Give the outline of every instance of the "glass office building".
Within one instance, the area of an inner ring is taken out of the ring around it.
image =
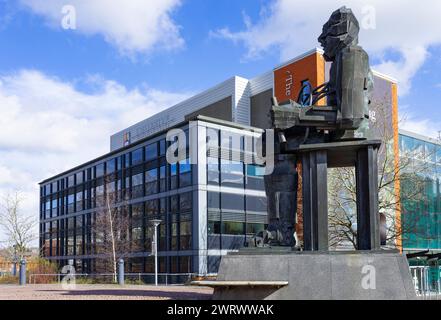
[[[402,211],[402,219],[404,228],[403,241],[403,250],[422,250],[426,249],[433,250],[441,250],[441,196],[440,192],[441,172],[441,147],[440,143],[432,139],[402,130],[400,130],[400,153],[402,161],[406,161],[403,171],[403,176],[401,185],[402,195],[401,201]],[[413,188],[414,192],[408,190]],[[415,194],[416,190],[419,194]]]
[[[132,243],[137,243],[136,248],[125,256],[127,272],[154,273],[154,261],[151,251],[152,232],[150,220],[160,218],[158,251],[160,273],[188,273],[207,274],[217,272],[220,257],[227,252],[242,247],[247,238],[263,228],[267,221],[262,167],[253,163],[255,152],[245,150],[246,144],[252,145],[261,136],[262,130],[219,121],[214,119],[205,118],[191,123],[187,122],[176,127],[182,129],[189,141],[189,135],[194,134],[199,142],[193,145],[196,149],[184,151],[187,157],[176,163],[167,163],[166,150],[171,142],[166,142],[166,132],[159,133],[49,179],[41,183],[40,244],[45,257],[63,264],[70,260],[74,260],[77,272],[97,272],[96,260],[99,256],[94,228],[97,213],[106,194],[111,196],[119,214],[126,214],[129,218],[128,236]],[[197,160],[190,161],[192,151]]]
[[[399,138],[401,159],[404,163],[401,186],[401,211],[403,231],[402,242],[404,252],[409,254],[409,263],[416,287],[422,291],[439,292],[441,287],[441,267],[440,262],[441,252],[441,145],[439,141],[406,131],[400,130]]]
[[[150,221],[157,218],[163,221],[159,228],[159,269],[161,273],[193,273],[204,275],[216,272],[222,255],[242,247],[248,238],[264,228],[267,223],[266,202],[263,179],[263,169],[256,160],[255,140],[260,138],[264,129],[272,128],[269,113],[272,106],[271,98],[276,97],[278,101],[297,100],[299,90],[306,82],[315,88],[329,79],[330,64],[325,61],[322,50],[314,49],[251,79],[235,76],[202,92],[110,136],[110,153],[41,182],[40,209],[40,245],[44,256],[63,265],[69,260],[74,260],[77,272],[97,272],[96,260],[100,258],[99,239],[96,235],[97,220],[106,194],[111,196],[113,205],[121,216],[128,217],[130,222],[126,236],[134,245],[127,250],[126,267],[129,272],[152,272],[154,268],[151,246],[152,234]],[[382,103],[372,103],[370,113],[370,125],[387,121],[385,127],[398,131],[392,120],[398,115],[396,81],[375,71],[374,100]],[[189,139],[195,131],[198,142],[189,154],[177,163],[166,162],[167,132],[173,129],[183,129]],[[196,118],[195,129],[189,122]],[[210,147],[206,148],[206,141],[210,140]],[[384,104],[385,110],[376,107]]]

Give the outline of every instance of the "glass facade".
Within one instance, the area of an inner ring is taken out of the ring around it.
[[[403,238],[403,246],[404,250],[441,250],[441,197],[440,192],[441,170],[441,145],[437,143],[428,141],[404,134],[400,134],[399,140],[400,144],[400,152],[402,168],[401,181],[401,195]]]
[[[110,202],[116,212],[116,217],[127,217],[128,227],[119,237],[120,241],[130,241],[131,245],[125,257],[127,272],[154,273],[154,258],[151,253],[152,249],[153,232],[150,221],[157,218],[163,221],[158,229],[159,272],[164,273],[212,273],[217,271],[221,255],[243,246],[247,238],[263,229],[267,221],[263,174],[263,168],[248,159],[253,159],[253,151],[245,151],[246,141],[259,135],[248,130],[235,129],[232,135],[230,127],[217,125],[215,129],[209,127],[213,124],[202,123],[207,133],[213,131],[219,135],[206,154],[198,154],[203,164],[191,164],[188,147],[186,157],[175,163],[169,164],[166,159],[166,149],[171,142],[166,142],[165,135],[143,140],[132,147],[128,146],[76,169],[41,183],[40,220],[40,245],[44,256],[63,265],[73,258],[78,272],[103,272],[96,264],[105,235],[95,227],[99,224],[100,212]],[[188,124],[183,129],[188,137]]]
[[[429,249],[429,254],[437,253],[441,251],[441,171],[441,145],[435,141],[421,138],[408,134],[401,133],[399,138],[400,146],[400,154],[403,170],[401,177],[401,206],[403,235],[402,236],[403,248],[404,252],[423,252]],[[424,284],[427,290],[438,290],[441,276],[439,259],[415,258],[409,259],[409,265],[413,268],[417,283]],[[424,281],[421,274],[418,276],[416,270],[424,270],[426,274]]]
[[[238,249],[243,246],[249,237],[264,229],[267,223],[267,212],[263,173],[263,167],[254,164],[250,161],[245,161],[254,154],[252,148],[245,149],[245,141],[251,139],[251,145],[255,144],[252,140],[257,138],[210,128],[207,132],[207,141],[210,147],[207,153],[207,188],[208,250],[214,250],[218,251]],[[208,273],[217,272],[221,257],[220,255],[210,255],[208,259]]]
[[[97,217],[97,213],[105,202],[105,195],[118,209],[118,214],[128,214],[129,231],[128,236],[133,244],[133,249],[127,255],[126,269],[130,272],[154,272],[153,258],[150,254],[153,235],[150,220],[160,218],[163,222],[159,228],[159,240],[160,268],[161,272],[192,273],[192,224],[193,202],[192,177],[193,166],[185,162],[175,165],[167,164],[165,157],[166,142],[164,138],[153,142],[149,141],[140,146],[111,158],[87,166],[68,176],[41,185],[40,236],[40,244],[44,256],[64,264],[70,259],[74,259],[77,272],[99,272],[95,264],[100,244],[94,227]]]

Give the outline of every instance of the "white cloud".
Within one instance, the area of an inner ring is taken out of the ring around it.
[[[180,5],[181,0],[162,0],[158,1],[144,0],[95,0],[91,1],[77,0],[20,0],[25,6],[37,14],[44,16],[53,27],[60,28],[63,17],[62,8],[68,4],[74,6],[76,14],[76,31],[88,35],[98,34],[103,36],[105,40],[115,46],[123,53],[132,54],[141,52],[145,53],[158,48],[169,50],[177,49],[183,47],[184,41],[180,35],[180,28],[173,20],[171,15]]]
[[[405,130],[435,139],[439,138],[441,130],[441,122],[436,122],[430,119],[424,119],[413,117],[409,117],[411,118],[405,120],[400,124],[400,128]]]
[[[79,91],[72,84],[34,70],[23,70],[17,73],[0,77],[0,194],[4,194],[9,190],[20,189],[26,198],[23,208],[27,213],[38,217],[38,200],[39,194],[38,183],[44,179],[99,156],[109,151],[109,135],[152,115],[188,97],[190,94],[174,94],[148,88],[136,88],[130,90],[116,82],[94,77],[95,92],[87,94]]]
[[[231,40],[236,43],[243,43],[247,50],[245,58],[253,59],[276,49],[280,54],[281,60],[286,60],[318,45],[317,38],[321,31],[322,26],[328,19],[332,11],[343,5],[351,7],[361,22],[367,17],[364,10],[369,7],[375,9],[376,28],[372,29],[362,29],[360,37],[361,44],[372,55],[382,61],[373,68],[381,72],[386,72],[400,81],[400,94],[404,95],[409,92],[412,78],[423,64],[428,55],[428,50],[431,45],[441,45],[441,35],[439,31],[441,27],[441,1],[422,0],[418,2],[411,0],[336,0],[332,1],[326,0],[276,0],[262,8],[259,21],[252,23],[248,17],[245,18],[245,29],[241,31],[232,31],[228,28],[223,28],[211,33],[211,35]]]

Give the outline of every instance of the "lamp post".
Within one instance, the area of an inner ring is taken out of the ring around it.
[[[14,251],[13,264],[12,271],[12,275],[15,277],[17,274],[17,246],[15,245],[13,245]]]
[[[152,253],[154,254],[155,258],[155,286],[158,286],[158,268],[157,249],[157,229],[159,225],[160,225],[162,221],[158,219],[155,219],[150,221],[152,224],[154,228],[154,236],[152,242]]]

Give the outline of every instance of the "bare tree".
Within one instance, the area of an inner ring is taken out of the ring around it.
[[[99,257],[96,261],[97,270],[101,272],[111,272],[113,275],[113,279],[116,283],[117,277],[117,271],[118,261],[126,257],[131,252],[136,249],[139,244],[131,235],[132,222],[127,205],[127,201],[123,198],[118,203],[118,195],[121,199],[121,194],[115,191],[114,184],[114,179],[111,177],[107,177],[103,186],[102,191],[98,191],[96,195],[96,209],[92,224],[92,235],[96,253]]]
[[[401,241],[396,241],[408,238],[411,234],[426,238],[426,230],[422,230],[419,226],[421,214],[417,212],[405,212],[406,219],[402,220],[403,208],[403,201],[412,202],[420,202],[424,200],[424,193],[428,174],[430,170],[427,160],[431,155],[422,153],[418,149],[400,153],[399,160],[395,156],[398,151],[393,149],[394,133],[392,129],[392,120],[386,108],[390,107],[383,99],[375,108],[377,113],[376,117],[381,120],[375,128],[375,134],[383,142],[378,154],[378,167],[379,179],[378,183],[379,199],[379,216],[383,222],[386,244],[400,247]],[[346,246],[357,248],[356,181],[354,168],[331,168],[328,181],[329,203],[329,243],[331,248]]]
[[[34,232],[38,222],[35,217],[26,215],[21,209],[21,205],[24,199],[19,191],[17,191],[4,195],[0,201],[0,227],[5,237],[4,243],[6,243],[7,254],[11,260],[11,258],[23,259],[29,251],[32,241],[37,240],[37,234]]]

